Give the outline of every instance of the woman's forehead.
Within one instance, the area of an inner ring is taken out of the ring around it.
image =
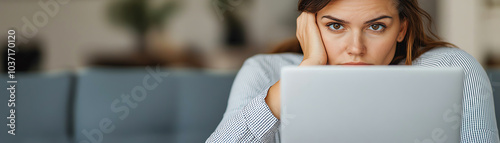
[[[329,4],[319,11],[318,12],[318,18],[327,15],[335,16],[335,17],[350,21],[362,21],[376,17],[382,15],[386,15],[394,17],[398,17],[398,12],[396,6],[395,0],[333,0]]]

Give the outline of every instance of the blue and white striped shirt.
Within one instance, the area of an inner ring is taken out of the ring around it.
[[[232,87],[226,111],[221,122],[206,142],[279,142],[279,134],[280,122],[271,112],[265,101],[269,87],[275,84],[280,78],[280,71],[282,67],[292,65],[300,65],[304,55],[292,53],[284,53],[282,54],[260,54],[247,59],[236,77]],[[499,143],[499,138],[494,109],[493,97],[491,85],[486,73],[480,64],[470,55],[464,51],[457,48],[436,48],[425,53],[413,61],[413,66],[434,67],[461,67],[464,71],[464,85],[463,114],[461,136],[461,142],[466,143],[472,142]]]

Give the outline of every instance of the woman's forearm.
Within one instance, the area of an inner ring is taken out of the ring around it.
[[[281,103],[280,83],[281,80],[279,80],[279,81],[269,88],[267,95],[265,99],[266,104],[268,105],[270,109],[273,114],[278,120],[280,119]],[[303,66],[320,65],[325,62],[318,59],[306,59],[302,61],[302,63],[298,66]]]

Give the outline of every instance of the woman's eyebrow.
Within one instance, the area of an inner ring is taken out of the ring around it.
[[[330,19],[336,21],[340,23],[349,24],[349,22],[335,17],[328,15],[326,15],[321,18],[325,18]],[[383,16],[380,16],[371,20],[366,21],[365,24],[372,23],[379,20],[386,18],[388,18],[392,19],[393,17],[385,15],[381,15]]]
[[[325,18],[330,19],[336,21],[340,23],[348,24],[349,22],[346,21],[335,17],[328,15],[326,15],[322,17],[322,19]]]
[[[380,16],[371,20],[365,22],[365,24],[372,23],[379,20],[386,18],[393,19],[391,16],[383,15],[381,16]]]

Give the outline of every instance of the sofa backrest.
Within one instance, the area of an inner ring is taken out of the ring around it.
[[[152,135],[158,133],[170,133],[174,131],[176,108],[176,89],[178,85],[172,76],[157,76],[153,71],[157,69],[149,68],[149,71],[144,68],[130,69],[93,68],[84,70],[78,73],[78,79],[76,96],[75,119],[75,130],[76,142],[124,142],[131,141],[136,142],[134,137],[139,137],[142,135]],[[163,140],[167,142],[173,140],[173,138],[159,135],[159,140]]]
[[[493,91],[493,95],[495,106],[495,111],[497,122],[497,126],[500,130],[500,69],[490,69],[492,70],[487,70],[488,76],[489,76]],[[500,136],[500,133],[499,134]]]
[[[175,71],[159,68],[150,67],[146,68],[124,69],[97,68],[89,69],[78,72],[78,76],[75,110],[75,141],[79,143],[106,142],[134,143],[139,142],[203,142],[213,131],[222,118],[226,106],[230,88],[236,74],[214,74],[189,70]]]
[[[16,143],[65,143],[70,141],[72,123],[67,119],[71,117],[71,107],[73,84],[72,74],[68,73],[35,73],[27,73],[23,74],[15,74],[17,82],[15,85],[15,93],[12,100],[15,105],[15,132],[15,136],[8,134],[7,131],[12,129],[4,124],[0,126],[2,132],[0,135],[1,142]],[[4,76],[0,76],[2,91],[1,97],[3,105],[0,106],[0,117],[2,117],[2,123],[11,122],[5,118],[11,116],[9,112],[11,108],[8,105],[8,100],[11,99],[9,91],[4,88],[9,88],[11,84],[7,84],[8,77]]]
[[[176,126],[179,134],[177,138],[176,142],[204,142],[215,129],[221,120],[227,106],[227,103],[232,84],[235,77],[235,73],[225,74],[219,74],[203,72],[184,72],[175,74],[174,75],[178,80],[179,85],[178,94],[178,110]]]

